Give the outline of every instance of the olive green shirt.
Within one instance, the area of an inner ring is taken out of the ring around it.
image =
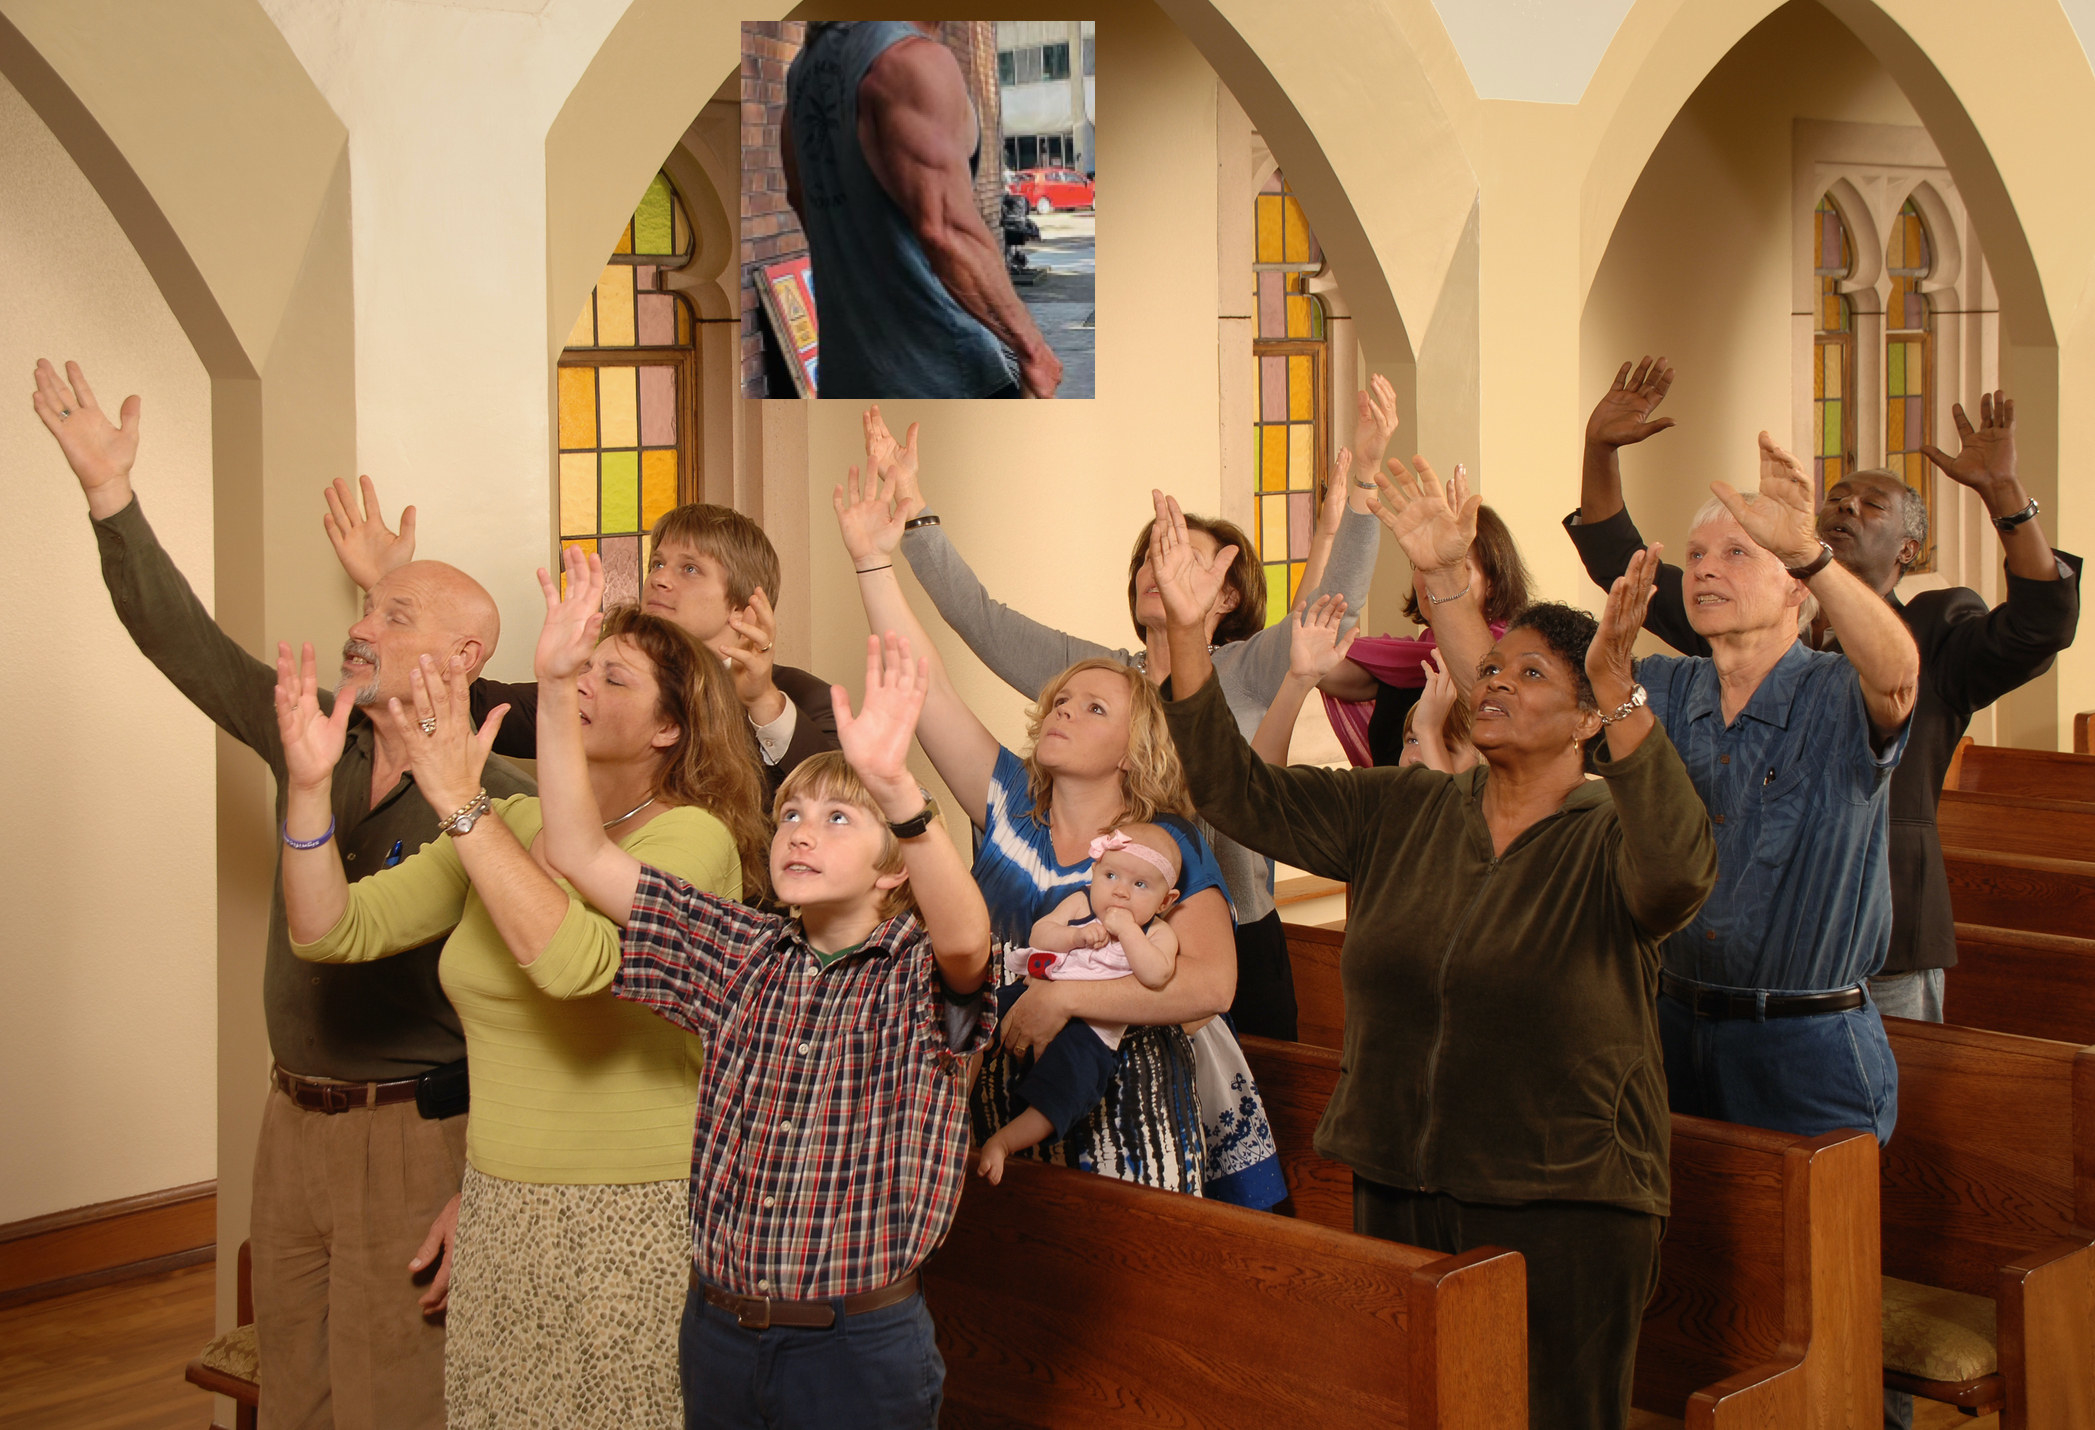
[[[1670,1115],[1655,1005],[1661,939],[1690,920],[1714,887],[1717,861],[1707,812],[1661,726],[1622,761],[1601,761],[1602,780],[1589,780],[1496,855],[1481,804],[1488,766],[1454,777],[1422,767],[1350,769],[1269,766],[1254,756],[1213,681],[1166,708],[1197,810],[1220,830],[1259,852],[1350,886],[1350,910],[1340,959],[1346,1013],[1340,1079],[1316,1135],[1316,1150],[1377,1183],[1494,1204],[1576,1199],[1667,1215]]]
[[[355,1081],[400,1080],[466,1056],[460,1023],[440,985],[437,971],[442,939],[378,963],[337,966],[305,964],[292,951],[286,922],[279,855],[275,872],[265,958],[263,997],[271,1050],[277,1062],[293,1073]],[[159,543],[136,502],[94,524],[103,574],[117,614],[144,655],[212,721],[261,756],[277,778],[276,819],[284,818],[284,762],[274,704],[275,668],[250,654],[219,628]],[[438,818],[406,773],[374,809],[369,802],[376,732],[360,712],[352,721],[331,788],[336,847],[352,882],[384,867],[397,843],[403,858],[438,837]],[[501,758],[490,758],[483,780],[495,799],[536,790],[529,778]],[[332,694],[321,692],[322,708],[331,708]]]

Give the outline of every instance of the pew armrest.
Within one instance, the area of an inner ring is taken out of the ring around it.
[[[1407,1290],[1413,1398],[1407,1423],[1419,1430],[1523,1430],[1529,1424],[1526,1342],[1526,1278],[1524,1258],[1515,1252],[1483,1247],[1413,1269]],[[1506,1348],[1518,1345],[1518,1355],[1506,1354]]]
[[[2063,1430],[2095,1424],[2095,1243],[2073,1239],[2036,1250],[2001,1268],[1997,1297],[2000,1363],[2007,1391],[2008,1420],[2033,1430]]]
[[[1687,1430],[1729,1430],[1733,1427],[1800,1426],[1809,1423],[1809,1385],[1802,1357],[1790,1357],[1755,1365],[1693,1392],[1688,1398],[1684,1423]]]

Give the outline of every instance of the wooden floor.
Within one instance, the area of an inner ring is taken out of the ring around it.
[[[213,1337],[214,1267],[205,1265],[0,1310],[0,1427],[45,1430],[205,1430],[211,1419],[211,1396],[182,1380],[184,1366]]]
[[[207,1265],[0,1311],[0,1430],[207,1430],[211,1397],[182,1380],[183,1367],[212,1336],[214,1269]],[[1998,1416],[1969,1419],[1951,1407],[1924,1403],[1917,1406],[1915,1430],[1998,1430]],[[1633,1418],[1632,1430],[1680,1424],[1640,1413]]]

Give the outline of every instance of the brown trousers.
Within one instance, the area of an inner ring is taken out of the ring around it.
[[[261,1391],[259,1418],[263,1430],[443,1430],[444,1326],[423,1316],[418,1301],[428,1278],[412,1279],[407,1265],[447,1202],[459,1191],[463,1171],[466,1116],[425,1121],[412,1103],[329,1114],[299,1109],[282,1091],[270,1090],[256,1157],[251,1237]]]

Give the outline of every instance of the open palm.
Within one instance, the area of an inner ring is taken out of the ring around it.
[[[839,747],[852,767],[870,786],[907,778],[907,754],[930,684],[928,657],[913,658],[909,641],[891,630],[883,636],[868,636],[865,692],[860,712],[852,715],[848,693],[840,686],[831,687]]]
[[[304,643],[300,659],[294,664],[289,643],[280,643],[276,665],[275,705],[285,760],[287,784],[303,789],[317,789],[331,782],[333,770],[342,757],[353,701],[338,696],[329,714],[319,709],[317,669],[313,645]]]
[[[603,587],[602,565],[599,556],[572,545],[562,548],[564,591],[542,567],[537,573],[546,604],[546,617],[534,655],[534,673],[540,681],[573,680],[587,665],[596,647],[603,619],[601,607]]]
[[[1633,367],[1627,361],[1620,367],[1610,390],[1602,398],[1590,415],[1586,435],[1588,442],[1611,447],[1629,446],[1676,425],[1672,418],[1653,419],[1652,414],[1664,400],[1672,384],[1675,370],[1663,357],[1655,359],[1648,356]]]
[[[1201,626],[1216,603],[1238,548],[1232,545],[1219,548],[1211,557],[1203,557],[1191,544],[1183,512],[1176,500],[1153,488],[1155,508],[1148,559],[1170,622],[1181,626]]]
[[[127,480],[137,454],[141,405],[138,396],[127,397],[121,405],[118,422],[113,424],[100,406],[78,363],[68,362],[63,380],[48,360],[38,360],[32,407],[56,440],[82,487],[88,490]]]
[[[1792,567],[1808,563],[1818,549],[1813,481],[1796,457],[1774,443],[1768,432],[1759,433],[1760,481],[1758,496],[1747,498],[1726,482],[1712,482],[1711,490],[1756,543]]]
[[[1459,465],[1454,478],[1444,484],[1422,458],[1414,456],[1415,472],[1396,459],[1389,460],[1390,475],[1377,474],[1378,493],[1369,504],[1419,572],[1444,570],[1461,564],[1474,540],[1482,497],[1470,494],[1465,470]]]

